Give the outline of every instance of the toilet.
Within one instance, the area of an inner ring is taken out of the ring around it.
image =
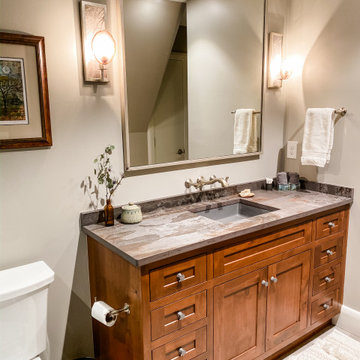
[[[41,360],[40,355],[46,348],[47,328],[47,308],[48,288],[54,279],[54,273],[45,262],[39,261],[33,263],[0,271],[0,356],[1,360]]]

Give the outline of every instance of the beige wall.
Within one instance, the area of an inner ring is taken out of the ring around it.
[[[49,321],[48,328],[51,351],[51,360],[60,360],[64,349],[63,359],[72,359],[91,352],[91,331],[88,304],[90,300],[88,287],[85,238],[79,235],[79,212],[88,209],[88,200],[80,189],[80,183],[86,175],[91,174],[94,157],[102,151],[107,144],[114,144],[117,150],[113,156],[114,169],[120,171],[123,163],[120,118],[119,59],[115,58],[110,84],[96,87],[83,85],[80,50],[78,2],[71,0],[0,0],[0,25],[4,29],[45,36],[52,126],[54,146],[49,149],[0,153],[0,269],[42,259],[54,269],[56,276],[49,293]],[[275,175],[277,165],[277,155],[283,141],[282,96],[271,92],[265,93],[263,152],[259,160],[134,177],[125,179],[114,199],[115,204],[137,201],[184,193],[184,180],[204,175],[230,176],[230,183],[237,183]],[[119,37],[116,25],[116,0],[109,0],[112,27],[115,37]],[[356,126],[349,119],[346,126]],[[351,109],[351,104],[343,103]]]
[[[128,82],[128,101],[129,107],[128,112],[130,121],[129,126],[130,132],[146,132],[154,109],[163,77],[178,29],[182,14],[183,4],[171,1],[143,0],[124,0],[124,14],[126,61],[127,70],[126,74]],[[130,138],[130,147],[137,147],[137,143],[132,143]]]
[[[129,142],[131,146],[130,147],[130,164],[133,166],[139,166],[141,165],[148,164],[148,133],[146,132],[130,132],[129,135]]]
[[[298,160],[285,160],[285,169],[297,171],[311,179],[329,183],[355,187],[355,200],[351,210],[350,226],[345,284],[345,304],[360,312],[360,290],[358,277],[360,272],[359,252],[360,254],[360,224],[358,220],[360,213],[359,205],[360,195],[358,189],[360,185],[360,169],[358,157],[359,151],[357,147],[359,143],[360,133],[359,121],[360,117],[360,104],[359,100],[360,86],[360,36],[360,24],[359,20],[360,4],[359,0],[292,0],[289,15],[289,29],[287,39],[288,56],[297,56],[303,64],[303,69],[297,69],[294,77],[285,84],[286,100],[286,113],[285,140],[299,140],[299,149]],[[332,151],[330,164],[323,169],[300,165],[301,146],[305,112],[308,107],[343,107],[349,109],[346,117],[339,120],[335,127],[334,147]]]
[[[189,137],[188,142],[190,159],[229,155],[233,153],[234,137],[234,116],[231,111],[241,108],[251,108],[261,111],[261,97],[263,38],[264,0],[214,0],[210,2],[206,0],[193,0],[187,3],[188,63],[188,117]]]

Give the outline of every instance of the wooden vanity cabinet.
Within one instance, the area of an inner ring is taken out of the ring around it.
[[[279,355],[325,326],[340,310],[343,294],[347,230],[349,207],[343,207],[309,217],[301,222],[283,225],[252,235],[248,235],[219,244],[141,267],[136,267],[100,243],[88,237],[91,298],[104,301],[115,308],[121,308],[126,301],[131,307],[131,314],[120,314],[115,325],[109,328],[94,320],[93,329],[96,359],[105,360],[121,359],[128,360],[229,360],[276,359]]]

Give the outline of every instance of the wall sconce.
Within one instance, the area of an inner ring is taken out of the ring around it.
[[[289,62],[283,60],[283,34],[273,32],[269,32],[269,40],[268,63],[268,88],[282,88],[282,81],[290,78],[292,73],[291,67]]]
[[[113,37],[109,32],[105,30],[106,26],[106,14],[107,10],[106,5],[102,4],[85,1],[80,1],[81,11],[82,45],[83,51],[83,61],[84,79],[86,82],[107,83],[108,79],[105,66],[111,62],[114,56],[116,47],[115,41]]]

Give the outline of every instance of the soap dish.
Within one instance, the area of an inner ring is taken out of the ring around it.
[[[249,198],[254,196],[255,194],[250,191],[252,190],[248,189],[245,189],[239,193],[240,197],[245,198]]]

